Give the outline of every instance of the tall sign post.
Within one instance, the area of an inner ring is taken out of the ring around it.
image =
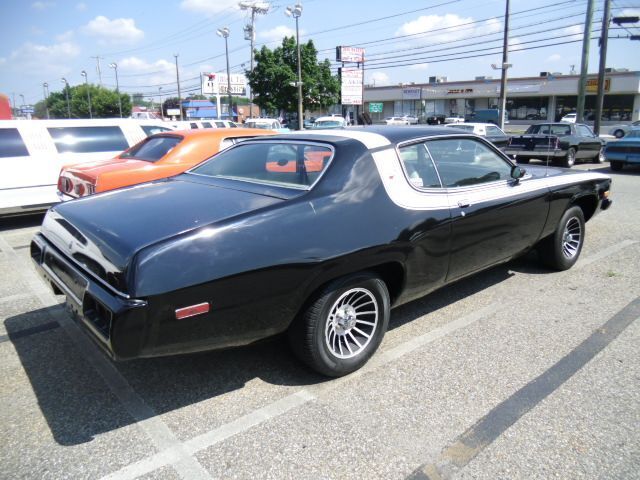
[[[210,73],[201,73],[201,91],[203,95],[216,96],[217,117],[221,120],[221,107],[220,96],[246,96],[247,92],[247,80],[245,74],[232,74],[228,77],[226,73],[219,73],[212,72]],[[232,115],[230,110],[229,114]]]
[[[339,69],[339,73],[341,84],[341,105],[352,105],[356,106],[356,112],[355,119],[357,124],[357,118],[360,111],[359,107],[363,105],[364,81],[364,57],[365,51],[363,48],[343,46],[338,46],[336,49],[336,61],[341,62],[343,66]],[[345,63],[356,63],[356,68],[350,67],[345,67]]]

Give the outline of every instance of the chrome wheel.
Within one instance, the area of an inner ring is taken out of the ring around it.
[[[565,227],[562,240],[562,251],[565,257],[571,259],[576,256],[579,251],[582,240],[582,229],[580,221],[575,217],[570,218]]]
[[[378,303],[374,294],[369,290],[362,288],[353,288],[343,293],[332,306],[326,322],[325,333],[325,343],[329,350],[335,357],[343,359],[355,357],[365,349],[375,334],[379,319],[379,312]]]

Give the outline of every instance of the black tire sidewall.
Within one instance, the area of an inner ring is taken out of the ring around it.
[[[623,130],[619,129],[614,132],[614,136],[617,138],[623,138],[625,134]]]
[[[332,283],[318,300],[322,305],[318,318],[306,318],[307,321],[316,322],[312,340],[312,349],[315,357],[316,369],[329,376],[341,376],[352,372],[362,367],[375,352],[382,340],[387,329],[390,313],[390,304],[388,291],[383,281],[370,274],[365,273],[349,276]],[[347,359],[338,358],[332,355],[325,341],[325,330],[330,310],[337,299],[346,291],[353,288],[363,288],[371,292],[375,297],[378,304],[379,314],[378,324],[374,336],[362,352],[355,357]]]
[[[572,167],[575,163],[575,159],[576,151],[573,147],[570,147],[567,152],[567,154],[563,162],[564,166],[568,168]]]
[[[610,166],[611,170],[615,171],[619,171],[623,169],[623,163],[619,161],[610,161]]]

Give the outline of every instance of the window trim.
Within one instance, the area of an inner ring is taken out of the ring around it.
[[[268,140],[256,141],[256,136],[248,140],[237,143],[217,153],[188,170],[183,173],[195,175],[204,178],[215,179],[219,178],[227,180],[250,183],[268,187],[275,187],[289,189],[308,191],[312,190],[324,176],[329,169],[335,157],[335,148],[332,144],[315,141],[288,139],[283,139],[279,140],[270,138]],[[234,177],[216,177],[209,175],[200,174],[192,171],[208,162],[220,154],[227,153],[236,148],[241,148],[248,144],[265,144],[263,143],[284,144],[288,144],[318,146],[331,149],[331,156],[325,167],[316,180],[310,186],[287,184],[286,185]]]
[[[506,184],[514,183],[516,179],[503,179],[479,184],[454,187],[448,187],[442,181],[438,167],[427,147],[427,151],[433,163],[441,183],[441,188],[422,188],[414,186],[409,180],[403,163],[401,159],[399,149],[402,147],[417,143],[423,143],[430,140],[455,139],[470,139],[478,141],[484,144],[512,167],[516,165],[511,159],[486,138],[477,135],[461,134],[453,134],[451,135],[439,135],[423,137],[402,142],[395,145],[396,155],[397,159],[401,166],[407,183],[412,188],[422,193],[447,193],[452,190],[456,192],[469,189],[475,189],[479,187],[485,187],[488,185],[496,185],[502,182]]]

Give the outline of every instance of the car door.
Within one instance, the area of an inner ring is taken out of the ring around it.
[[[505,148],[508,142],[508,137],[501,129],[496,126],[488,125],[486,128],[486,138],[497,147],[501,149]]]
[[[447,282],[509,259],[535,243],[543,227],[548,211],[548,195],[546,187],[534,188],[536,184],[528,184],[530,177],[516,180],[511,177],[513,165],[493,147],[478,138],[460,137],[446,137],[426,141],[426,147],[435,164],[440,179],[447,192],[452,224],[450,258]]]
[[[600,140],[588,126],[580,124],[575,126],[577,135],[578,135],[580,141],[578,158],[594,158],[597,154],[602,146],[602,142]]]

